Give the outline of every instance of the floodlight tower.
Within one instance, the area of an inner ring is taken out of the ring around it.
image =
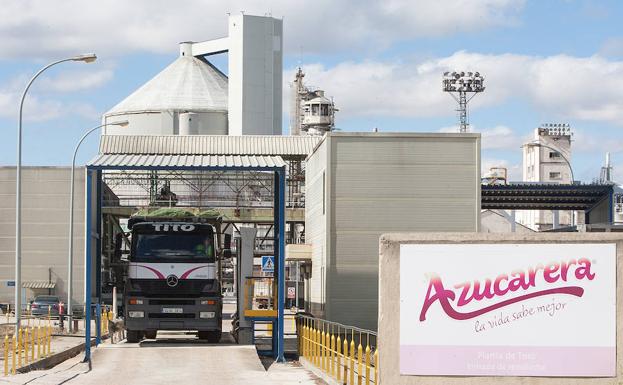
[[[484,77],[478,72],[445,72],[443,75],[443,91],[448,93],[456,100],[459,105],[458,111],[459,113],[460,133],[464,133],[468,132],[469,122],[468,124],[467,104],[476,94],[485,90],[484,83]],[[468,99],[468,93],[472,94]],[[458,94],[458,97],[454,94]]]

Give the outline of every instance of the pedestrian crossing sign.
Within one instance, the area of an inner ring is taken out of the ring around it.
[[[263,273],[274,273],[274,256],[262,256],[262,260],[261,269]]]

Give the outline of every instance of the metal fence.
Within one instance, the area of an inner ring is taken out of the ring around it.
[[[4,337],[2,353],[3,371],[4,376],[11,374],[15,374],[17,369],[30,364],[47,357],[51,354],[52,326],[48,325],[43,326],[20,328],[16,336],[14,333],[10,338],[8,334]]]
[[[303,358],[339,383],[347,385],[378,384],[379,358],[379,352],[377,346],[377,334],[371,331],[298,314],[296,318],[297,324],[298,348],[299,356]]]

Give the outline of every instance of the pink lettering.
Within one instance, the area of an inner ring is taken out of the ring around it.
[[[517,270],[512,272],[510,277],[506,274],[499,275],[495,280],[486,279],[483,286],[478,279],[471,282],[466,282],[453,286],[460,293],[456,302],[457,309],[467,305],[473,301],[478,302],[484,299],[491,299],[495,297],[502,297],[508,293],[537,287],[537,283],[541,278],[545,283],[552,284],[560,281],[567,282],[568,271],[575,264],[574,277],[579,280],[585,279],[592,280],[596,277],[591,271],[591,263],[587,258],[582,258],[577,261],[572,259],[567,262],[553,262],[544,266],[539,264],[533,268],[529,268],[527,272]],[[425,321],[428,310],[434,303],[438,302],[444,312],[453,319],[462,320],[473,318],[508,305],[541,296],[557,294],[566,294],[581,297],[585,290],[578,286],[568,286],[541,290],[505,300],[483,308],[469,312],[461,312],[453,307],[457,294],[454,290],[446,289],[439,275],[433,275],[430,280],[425,299],[420,314],[420,321]]]

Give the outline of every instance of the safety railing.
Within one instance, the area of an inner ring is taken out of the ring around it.
[[[11,374],[15,374],[17,369],[30,364],[47,357],[51,354],[52,326],[48,324],[43,326],[19,328],[17,335],[12,335],[6,334],[4,337],[2,353],[3,363],[3,372],[5,377]]]
[[[349,385],[378,384],[379,366],[379,352],[377,346],[377,334],[371,331],[302,315],[297,315],[296,320],[299,356],[341,384]]]
[[[273,318],[277,317],[276,297],[277,293],[276,287],[276,283],[273,277],[246,277],[244,285],[244,311],[245,317],[254,318]]]

